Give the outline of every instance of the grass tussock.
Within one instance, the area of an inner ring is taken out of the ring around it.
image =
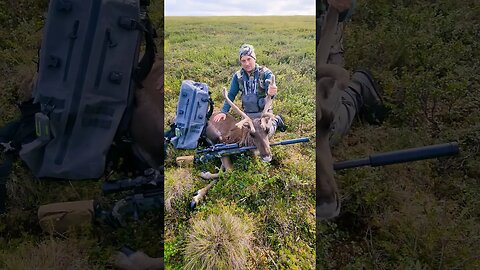
[[[192,174],[190,170],[182,168],[177,168],[171,171],[167,171],[165,177],[165,208],[167,213],[173,213],[174,209],[173,205],[175,201],[178,201],[184,198],[192,190],[194,182]]]
[[[88,262],[88,246],[84,243],[79,242],[71,239],[61,240],[51,238],[51,239],[43,241],[39,243],[26,242],[17,247],[16,249],[0,253],[0,269],[6,269],[27,270],[31,269],[44,270],[76,270],[93,269],[96,267]]]
[[[244,218],[239,217],[232,213],[228,212],[211,214],[204,220],[193,219],[191,229],[187,237],[187,244],[185,248],[185,269],[244,269],[248,262],[252,250],[253,238],[253,224]]]

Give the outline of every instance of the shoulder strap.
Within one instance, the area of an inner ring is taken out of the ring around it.
[[[206,116],[206,121],[208,124],[208,121],[213,113],[214,102],[213,101],[210,95],[208,101],[209,105],[209,109]]]
[[[242,69],[238,70],[235,74],[237,77],[238,86],[241,92],[244,92],[243,78],[241,70]]]
[[[134,72],[133,77],[138,86],[142,87],[141,82],[146,78],[150,71],[152,67],[155,60],[156,46],[154,42],[154,38],[156,37],[156,33],[152,26],[151,22],[148,16],[149,15],[145,15],[145,19],[142,20],[144,34],[146,45],[145,53],[139,63]]]
[[[260,66],[259,71],[259,80],[263,82],[264,84],[265,78],[265,74],[266,70],[269,70],[264,66]]]

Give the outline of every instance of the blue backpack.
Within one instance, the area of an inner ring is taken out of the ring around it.
[[[154,60],[155,51],[153,39],[153,30],[146,14],[147,0],[51,0],[49,7],[39,58],[38,74],[33,94],[34,102],[40,105],[40,111],[34,116],[38,138],[27,144],[22,145],[19,155],[37,177],[44,177],[78,179],[99,178],[104,172],[107,154],[115,137],[127,129],[133,106],[134,91],[149,72]],[[140,62],[138,57],[143,36],[146,41],[146,52]]]
[[[196,148],[201,137],[204,133],[208,120],[212,114],[213,110],[213,102],[209,94],[208,87],[206,83],[195,82],[191,80],[184,80],[182,83],[177,106],[175,123],[174,127],[175,133],[174,138],[170,140],[176,149],[194,149]]]

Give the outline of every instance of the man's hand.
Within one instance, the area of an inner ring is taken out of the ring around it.
[[[213,117],[213,121],[216,122],[218,122],[226,119],[226,114],[224,113],[219,113]]]
[[[351,0],[328,0],[328,4],[336,9],[340,12],[342,12],[351,8],[352,2]]]
[[[275,81],[275,76],[272,74],[271,78],[264,81],[268,82],[269,86],[268,87],[267,93],[269,96],[273,96],[277,94],[277,87]]]
[[[277,86],[272,84],[270,84],[268,88],[268,95],[272,96],[276,95],[277,91]]]

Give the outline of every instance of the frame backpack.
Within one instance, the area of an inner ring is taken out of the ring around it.
[[[155,47],[153,40],[153,30],[146,14],[147,1],[141,0],[51,0],[43,35],[37,78],[33,94],[34,102],[40,105],[40,111],[35,114],[35,127],[37,138],[21,147],[20,156],[37,177],[80,179],[99,178],[104,172],[107,154],[115,137],[127,129],[130,118],[135,89],[148,73],[154,61]],[[137,61],[143,35],[146,41],[146,50],[142,61]]]

